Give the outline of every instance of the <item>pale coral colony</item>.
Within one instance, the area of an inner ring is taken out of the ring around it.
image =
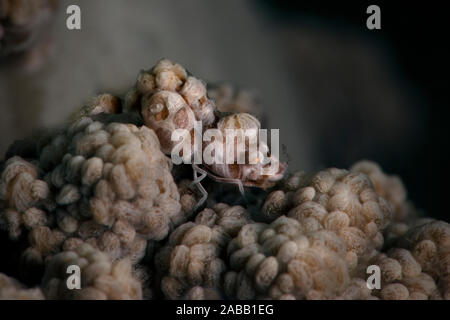
[[[201,121],[205,129],[236,125],[259,128],[260,122],[249,113],[262,113],[250,95],[230,86],[207,88],[205,83],[191,75],[180,65],[163,58],[151,70],[140,72],[135,85],[121,97],[105,94],[97,96],[59,127],[40,131],[32,136],[12,144],[0,166],[0,226],[10,244],[19,251],[8,257],[19,271],[16,275],[0,274],[0,299],[365,299],[450,299],[450,224],[424,217],[407,198],[406,191],[399,177],[387,175],[376,163],[362,160],[348,169],[329,168],[315,173],[287,172],[284,167],[274,176],[257,175],[252,165],[174,166],[170,159],[171,133],[176,128],[192,129],[195,121]],[[81,271],[81,289],[68,289],[66,267],[77,264]],[[381,288],[368,289],[366,268],[375,264],[381,269]],[[244,198],[237,187],[227,182],[240,184],[245,197],[256,197],[251,206],[235,200]],[[198,173],[204,173],[210,177],[200,180]],[[223,187],[222,193],[216,192],[217,186]]]

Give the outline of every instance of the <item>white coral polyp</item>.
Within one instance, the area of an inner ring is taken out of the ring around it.
[[[30,244],[44,256],[55,253],[64,248],[72,248],[82,242],[86,242],[110,254],[112,258],[121,258],[129,255],[135,262],[144,256],[147,240],[160,240],[166,237],[173,226],[182,223],[185,219],[179,202],[180,198],[177,187],[172,178],[170,160],[161,152],[158,138],[152,130],[144,126],[140,127],[130,124],[95,121],[88,117],[84,117],[52,135],[50,139],[37,143],[39,159],[25,160],[19,157],[13,157],[6,162],[0,184],[1,196],[7,207],[0,213],[4,227],[8,230],[12,238],[17,238],[25,227],[30,230]]]
[[[87,244],[79,245],[74,251],[67,251],[57,254],[49,260],[43,280],[43,290],[47,299],[55,299],[59,300],[66,299],[89,300],[135,300],[142,299],[142,284],[133,276],[132,269],[132,265],[130,259],[125,259],[118,261],[112,261],[110,257],[104,253],[95,249]],[[79,268],[80,284],[80,288],[76,289],[69,289],[67,284],[69,276],[67,271],[70,266],[75,266]]]

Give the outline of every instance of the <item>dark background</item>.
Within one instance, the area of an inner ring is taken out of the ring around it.
[[[296,26],[305,14],[322,19],[337,28],[348,27],[360,30],[365,24],[365,17],[360,14],[371,4],[379,5],[381,10],[381,30],[370,32],[362,31],[366,37],[389,52],[393,68],[398,76],[412,88],[418,103],[409,107],[419,115],[422,126],[417,127],[418,132],[403,153],[392,156],[380,149],[373,150],[370,154],[361,154],[362,158],[369,155],[371,159],[381,163],[386,171],[400,175],[408,189],[409,196],[419,208],[423,208],[429,215],[449,221],[449,214],[447,206],[448,188],[448,140],[450,136],[448,119],[449,97],[449,31],[447,14],[448,10],[443,2],[434,1],[420,2],[394,1],[357,2],[339,1],[265,1],[263,6],[277,23]],[[321,141],[320,155],[326,166],[347,167],[351,164],[344,155],[329,148],[327,141]]]

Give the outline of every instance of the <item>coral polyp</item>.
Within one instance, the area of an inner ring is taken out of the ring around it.
[[[204,130],[211,129],[224,132],[228,129],[261,129],[257,116],[248,113],[258,106],[239,106],[232,93],[214,89],[209,91],[206,83],[190,74],[179,64],[163,59],[152,68],[139,73],[135,84],[122,96],[101,94],[79,109],[60,126],[39,131],[32,136],[13,143],[0,164],[0,226],[4,241],[15,251],[6,258],[18,272],[14,274],[0,274],[0,298],[5,299],[362,299],[402,300],[409,299],[450,299],[450,227],[448,223],[421,216],[409,198],[400,178],[384,173],[378,164],[368,161],[358,162],[348,169],[329,168],[315,172],[287,171],[286,164],[274,154],[268,153],[268,158],[280,166],[273,174],[261,174],[263,163],[172,163],[171,154],[174,147],[173,132],[180,128],[194,134],[195,123],[200,122]],[[380,288],[367,286],[367,269],[374,266],[380,269]],[[68,267],[79,270],[80,290],[70,291]],[[244,144],[243,159],[251,159],[249,144]],[[212,97],[219,99],[218,106],[232,113],[221,113]],[[202,141],[200,147],[202,151],[210,145]],[[258,141],[264,148],[268,148],[264,141]]]

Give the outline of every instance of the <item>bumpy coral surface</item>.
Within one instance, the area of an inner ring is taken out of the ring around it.
[[[399,248],[392,248],[386,254],[382,253],[377,256],[373,263],[379,266],[382,273],[382,281],[380,290],[374,290],[374,294],[378,294],[382,300],[423,300],[440,298],[440,294],[437,289],[435,281],[429,274],[422,272],[422,268],[420,264],[408,250]]]
[[[389,203],[393,213],[392,222],[385,231],[385,236],[387,240],[393,239],[403,235],[407,231],[418,216],[418,211],[411,202],[407,198],[407,192],[400,178],[394,175],[386,175],[379,165],[371,161],[364,160],[356,163],[350,168],[351,171],[356,172],[361,172],[367,175],[373,183],[376,193],[385,199]]]
[[[407,232],[405,236],[398,241],[398,245],[404,248],[409,249],[412,255],[421,267],[421,269],[435,281],[438,289],[439,295],[435,292],[422,290],[429,296],[440,297],[447,300],[450,300],[450,224],[443,221],[439,221],[427,219],[416,221],[416,224]],[[431,282],[431,278],[427,281]]]
[[[46,269],[45,275],[43,279],[43,290],[47,299],[66,299],[89,300],[134,300],[142,298],[142,292],[141,283],[133,277],[131,260],[126,259],[112,262],[110,257],[87,244],[79,245],[74,251],[66,251],[58,254],[51,258]],[[67,271],[70,266],[76,266],[80,268],[80,289],[68,289],[67,281],[72,280],[67,276]]]
[[[242,299],[268,298],[277,299],[297,299],[306,298],[311,299],[334,298],[346,288],[350,280],[346,260],[346,243],[333,232],[325,230],[315,231],[309,231],[296,220],[282,216],[270,224],[257,223],[245,225],[227,247],[231,271],[227,272],[224,281],[225,292],[229,298]]]
[[[361,173],[332,168],[309,176],[302,173],[294,174],[286,183],[285,190],[276,190],[269,195],[262,209],[263,215],[269,219],[283,213],[300,222],[307,232],[312,232],[322,230],[328,230],[333,232],[345,241],[348,260],[350,270],[356,268],[358,264],[373,257],[383,245],[383,237],[382,232],[390,222],[392,213],[388,203],[376,193],[369,178]]]
[[[162,248],[156,258],[158,270],[162,278],[161,287],[165,297],[172,299],[182,298],[193,299],[211,299],[221,297],[221,285],[223,273],[228,269],[223,259],[225,249],[232,237],[236,235],[242,226],[250,222],[249,215],[243,207],[237,206],[229,206],[225,204],[216,204],[212,209],[208,208],[200,212],[196,217],[194,222],[189,222],[180,226],[171,233],[167,245]]]
[[[442,221],[437,221],[429,219],[422,219],[415,222],[408,232],[396,242],[397,247],[390,248],[386,253],[380,253],[371,263],[379,266],[382,273],[382,282],[380,290],[374,290],[374,294],[378,295],[385,300],[405,300],[450,299],[449,263],[450,253],[450,225]]]
[[[179,201],[179,193],[170,173],[171,163],[162,153],[156,136],[152,130],[144,126],[140,127],[131,124],[99,122],[89,117],[84,117],[48,137],[44,137],[37,142],[37,153],[40,158],[27,160],[17,156],[12,157],[6,161],[0,185],[1,195],[5,208],[1,214],[3,225],[13,239],[18,238],[23,231],[27,229],[30,247],[24,254],[34,260],[41,260],[46,256],[63,250],[74,249],[84,241],[116,258],[129,256],[134,260],[139,260],[144,254],[147,240],[160,240],[166,237],[171,227],[183,222],[184,218]]]
[[[41,288],[27,289],[16,280],[0,274],[0,298],[97,299],[138,299],[150,297],[173,299],[450,299],[450,228],[447,222],[418,218],[417,211],[406,196],[406,190],[399,178],[385,174],[377,164],[367,161],[358,162],[348,170],[332,168],[309,174],[300,171],[284,178],[285,165],[280,162],[280,170],[271,175],[259,175],[260,164],[212,164],[172,166],[169,156],[174,145],[170,135],[177,129],[186,129],[192,134],[195,121],[201,121],[203,129],[260,129],[260,121],[249,113],[220,114],[202,81],[192,76],[180,65],[164,59],[150,70],[141,72],[135,85],[123,98],[107,94],[99,95],[78,111],[60,128],[45,130],[12,145],[0,166],[0,227],[16,245],[22,257],[17,269],[27,272],[38,271]],[[81,290],[68,290],[66,269],[77,265],[81,272]],[[381,273],[381,288],[368,289],[366,268],[372,265],[379,266]],[[211,96],[217,97],[219,106],[239,98],[211,90]],[[216,181],[208,187],[209,195],[200,182],[207,176]],[[223,183],[237,183],[241,193],[228,185],[226,189]],[[26,283],[24,276],[18,271],[20,281]],[[249,149],[241,150],[248,159]],[[206,202],[208,208],[196,210]],[[257,187],[246,191],[243,186]],[[210,145],[203,142],[202,151]]]
[[[5,275],[0,273],[0,300],[43,300],[44,296],[39,288],[35,288],[29,289],[21,284],[16,280]]]
[[[387,200],[392,208],[394,221],[401,221],[409,218],[411,208],[407,200],[407,192],[401,180],[398,176],[390,176],[383,172],[379,165],[370,161],[359,161],[350,168],[350,171],[359,172],[366,174],[372,182],[375,190],[377,194]]]

